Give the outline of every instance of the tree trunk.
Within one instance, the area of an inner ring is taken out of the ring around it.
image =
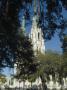
[[[43,75],[40,76],[42,83],[42,90],[47,90],[46,80],[45,80]]]
[[[25,90],[25,81],[23,81],[23,90]]]
[[[20,90],[20,80],[19,82],[19,90]]]
[[[31,89],[32,87],[32,81],[31,83]]]

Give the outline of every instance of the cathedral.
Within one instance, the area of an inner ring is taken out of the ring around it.
[[[43,33],[40,27],[38,27],[37,22],[38,18],[37,15],[34,15],[32,18],[32,22],[31,29],[28,35],[26,36],[29,36],[30,41],[31,40],[33,47],[34,52],[35,54],[39,52],[44,54],[45,52],[45,41],[43,37]],[[23,32],[27,31],[25,29],[25,20],[24,15],[22,19],[22,24],[21,28],[23,31]],[[25,33],[24,33],[25,35],[27,34]]]
[[[40,1],[38,1],[34,0],[33,8],[34,10],[34,14],[32,18],[32,27],[31,28],[30,35],[29,35],[32,42],[34,52],[37,53],[39,52],[44,54],[45,52],[45,41],[43,37],[43,33],[41,28],[39,27],[38,27],[37,23],[38,25],[37,21],[39,20],[39,17],[43,7],[42,3],[41,5],[42,1],[40,4]]]
[[[32,42],[34,52],[40,52],[44,54],[45,52],[45,42],[43,37],[43,33],[41,29],[41,27],[40,29],[37,25],[37,16],[35,16],[37,15],[33,16],[32,22],[32,26],[31,31],[29,36]]]
[[[43,6],[42,5],[41,6],[39,1],[34,0],[33,9],[34,9],[34,14],[32,18],[32,25],[31,25],[31,29],[29,33],[29,37],[31,41],[33,46],[34,53],[37,53],[39,52],[44,54],[45,53],[45,39],[43,38],[43,32],[42,32],[42,29],[40,27],[38,27],[38,25],[37,25],[38,23],[37,22],[39,20],[39,13],[41,13],[41,10]],[[22,17],[22,25],[21,25],[21,28],[23,30],[23,32],[27,30],[25,30],[26,27],[25,27],[26,22],[25,22],[25,16]],[[37,2],[39,2],[39,4],[38,5],[36,5],[37,4]],[[37,7],[38,6],[38,7]],[[27,36],[28,36],[28,35]]]

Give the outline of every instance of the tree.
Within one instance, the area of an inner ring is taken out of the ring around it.
[[[28,37],[23,34],[23,31],[20,30],[20,24],[19,17],[18,17],[20,9],[25,6],[22,5],[24,4],[23,3],[21,0],[6,0],[2,1],[2,0],[0,2],[1,2],[1,6],[0,10],[1,8],[0,19],[0,30],[1,28],[0,35],[0,62],[1,60],[0,66],[3,67],[7,67],[14,68],[14,64],[17,63],[18,63],[18,66],[17,67],[19,71],[19,73],[17,73],[17,77],[19,75],[20,78],[24,78],[24,80],[27,79],[26,76],[33,73],[34,71],[35,73],[36,67],[36,63],[32,60],[34,60],[34,54],[32,49],[32,45]]]
[[[21,31],[19,30],[20,24],[18,15],[21,7],[21,2],[22,4],[21,0],[15,1],[16,0],[9,1],[11,0],[2,0],[4,1],[1,0],[0,3],[1,1],[0,9],[1,13],[0,14],[0,30],[1,28],[0,33],[0,58],[2,66],[1,64],[1,66],[5,67],[6,66],[10,66],[11,64],[11,67],[13,63],[16,59],[15,60],[16,53],[18,50],[17,51],[18,42],[21,40],[18,30]]]
[[[63,66],[64,77],[66,77],[67,75],[67,35],[65,35],[63,41],[62,45],[63,53],[63,61],[62,68]]]
[[[35,73],[37,64],[36,62],[37,62],[35,57],[34,54],[32,47],[32,46],[31,42],[30,42],[28,37],[22,36],[19,38],[18,39],[17,50],[19,51],[16,52],[16,56],[17,70],[17,77],[21,78],[19,79],[25,80],[29,78],[27,77],[31,74]],[[19,77],[19,76],[20,76],[21,77]]]
[[[0,16],[0,55],[1,67],[5,67],[10,66],[11,68],[13,64],[11,63],[14,61],[11,61],[15,59],[14,58],[15,54],[14,56],[15,50],[14,52],[16,45],[17,41],[16,43],[17,40],[17,31],[19,27],[18,14],[18,10],[15,9],[19,9],[19,2],[17,6],[16,3],[12,3],[12,1],[5,0],[1,1],[3,0],[0,1],[1,2],[0,7],[0,13],[1,11]]]
[[[6,76],[2,74],[0,74],[0,84],[6,84],[4,83],[8,80],[6,80]]]
[[[66,56],[67,52],[67,35],[64,35],[63,43],[62,46],[63,52]]]
[[[38,76],[40,76],[42,81],[43,87],[44,89],[45,87],[44,88],[45,85],[44,84],[50,80],[49,75],[52,75],[54,81],[56,81],[58,77],[58,82],[61,82],[59,80],[61,79],[62,82],[62,78],[60,77],[63,77],[62,62],[62,55],[55,52],[49,51],[48,53],[47,51],[45,55],[40,53],[38,55],[38,59],[40,64],[38,70],[38,74],[37,72]]]

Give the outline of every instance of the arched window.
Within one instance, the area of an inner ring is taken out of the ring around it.
[[[38,41],[40,38],[40,33],[38,31]]]

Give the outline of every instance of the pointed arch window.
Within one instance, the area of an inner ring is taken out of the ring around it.
[[[40,38],[40,33],[38,31],[38,41]]]

